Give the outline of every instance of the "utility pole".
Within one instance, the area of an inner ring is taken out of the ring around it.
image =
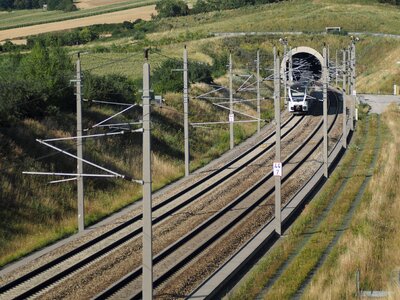
[[[184,59],[183,74],[184,88],[183,93],[184,99],[184,139],[185,161],[185,176],[188,176],[190,172],[190,158],[189,135],[189,118],[188,114],[189,108],[188,83],[188,54],[187,49],[185,44],[184,50],[183,61]]]
[[[287,81],[286,68],[286,64],[285,62],[284,75],[283,79],[284,87],[284,102],[286,108],[287,102]],[[285,61],[287,53],[287,45],[285,42],[284,47],[284,56],[283,60]]]
[[[343,61],[342,65],[343,77],[342,94],[343,104],[343,148],[347,149],[347,115],[346,92],[346,80],[347,82],[346,75],[346,71],[347,73],[346,66],[346,51],[347,50],[343,49]]]
[[[276,51],[276,47],[274,47],[274,103],[275,111],[276,133],[276,151],[274,167],[275,183],[275,230],[278,235],[281,235],[281,178],[282,174],[281,151],[281,132],[280,128],[281,124],[280,99],[280,71],[279,58]]]
[[[284,56],[283,61],[285,61],[286,62],[284,68],[284,75],[283,79],[284,87],[284,102],[286,108],[287,102],[287,72],[286,74],[287,66],[287,58],[286,60],[287,53],[287,49],[288,41],[286,37],[279,39],[280,43],[284,46]]]
[[[229,61],[229,86],[230,106],[229,118],[230,128],[230,149],[233,149],[234,147],[234,123],[233,104],[233,80],[232,67],[233,69],[232,62],[232,55],[230,52]]]
[[[353,53],[352,52],[351,45],[348,50],[348,54],[349,70],[349,92],[351,101],[350,104],[350,128],[353,132],[354,130],[354,101],[353,96],[354,90],[354,86],[352,66]]]
[[[336,56],[335,69],[335,73],[336,87],[338,86],[338,52],[336,49]]]
[[[356,107],[357,102],[356,91],[356,48],[355,44],[358,40],[359,42],[359,38],[355,37],[356,38],[352,38],[351,48],[352,56],[351,65],[352,63],[352,72],[351,77],[352,75],[353,89],[352,96],[354,108],[353,111],[353,121],[354,123],[354,119],[357,120],[358,116],[358,115],[356,112],[357,108]],[[354,128],[354,124],[353,123],[353,128]]]
[[[289,59],[289,86],[292,86],[293,82],[293,59],[291,49],[289,49],[289,54],[290,52]]]
[[[327,179],[329,175],[328,172],[328,123],[327,112],[328,108],[327,104],[328,98],[327,92],[328,82],[328,77],[327,56],[327,51],[326,47],[324,47],[323,52],[324,65],[323,66],[323,75],[322,73],[323,79],[323,147],[324,175]]]
[[[261,82],[260,75],[260,54],[258,49],[257,52],[257,119],[258,117],[257,126],[257,132],[260,133],[261,124],[260,123],[261,112],[260,105],[260,80]]]
[[[150,66],[148,62],[148,50],[145,50],[145,62],[143,65],[143,204],[143,273],[142,280],[143,300],[153,300],[153,264],[152,241],[152,187],[151,164],[151,138],[150,115],[151,111],[150,102]]]
[[[84,222],[85,218],[84,203],[84,198],[83,173],[83,160],[82,162],[83,155],[82,132],[82,106],[81,83],[81,70],[80,53],[78,53],[78,57],[76,65],[76,99],[77,121],[77,175],[77,185],[78,207],[78,226],[79,232],[83,231],[85,226]]]

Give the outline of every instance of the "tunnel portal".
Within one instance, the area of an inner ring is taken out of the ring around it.
[[[292,55],[293,67],[293,80],[294,82],[302,80],[311,80],[318,81],[321,79],[323,59],[322,55],[314,49],[309,47],[297,47],[288,52],[286,56],[282,59],[281,70],[282,76],[286,76],[287,80],[289,80],[289,59]]]

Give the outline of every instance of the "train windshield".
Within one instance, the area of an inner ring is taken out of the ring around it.
[[[296,102],[304,101],[303,100],[305,95],[303,94],[305,93],[294,91],[292,93],[292,100]]]

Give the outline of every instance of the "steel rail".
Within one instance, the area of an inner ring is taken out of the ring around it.
[[[178,261],[169,269],[160,276],[154,280],[153,284],[154,288],[160,285],[179,270],[185,266],[198,255],[221,237],[241,221],[250,213],[260,205],[265,199],[273,194],[275,187],[272,187],[264,194],[232,220],[227,223],[217,232],[192,251]],[[273,172],[271,171],[248,190],[242,194],[215,214],[170,246],[154,257],[153,262],[155,264],[159,263],[169,255],[176,251],[180,247],[189,241],[216,221],[222,217],[249,196],[255,192],[269,180],[273,177]],[[128,284],[137,279],[142,273],[142,268],[140,266],[103,292],[95,297],[96,300],[109,298]],[[319,131],[323,124],[323,120],[321,120],[311,133],[307,137],[282,163],[285,165],[297,155]],[[291,175],[303,165],[322,143],[324,137],[321,137],[308,153],[284,176],[282,183],[286,182]],[[338,99],[336,98],[337,102],[335,116],[333,121],[328,128],[330,132],[336,122],[338,115]],[[141,291],[131,296],[130,299],[141,299]]]

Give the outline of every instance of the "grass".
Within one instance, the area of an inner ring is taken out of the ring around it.
[[[400,139],[398,135],[400,128],[399,120],[400,114],[399,108],[393,105],[383,114],[383,121],[385,128],[384,140],[375,171],[360,206],[353,219],[350,228],[344,235],[338,244],[330,254],[326,262],[318,272],[304,295],[304,299],[314,299],[318,297],[324,298],[329,295],[331,299],[355,297],[355,272],[360,269],[361,275],[361,290],[384,290],[392,293],[389,299],[398,299],[400,295],[400,289],[398,283],[398,273],[400,269],[400,261],[398,255],[398,247],[400,240],[399,220],[398,216],[400,212],[400,188],[398,183],[400,174]]]
[[[318,231],[315,227],[319,227],[319,232],[312,238],[308,244],[310,247],[302,252],[306,259],[296,260],[285,272],[286,276],[279,278],[280,285],[273,293],[267,295],[273,299],[282,299],[287,298],[289,293],[293,294],[296,290],[295,286],[299,286],[294,281],[301,281],[319,257],[319,254],[328,241],[332,236],[332,232],[326,226],[330,226],[334,225],[340,213],[340,209],[329,221],[319,222],[334,195],[341,189],[341,186],[345,181],[352,164],[356,163],[360,158],[359,147],[364,143],[363,140],[367,130],[365,122],[360,122],[351,146],[339,166],[334,172],[320,193],[308,204],[303,212],[292,226],[287,237],[274,248],[270,252],[267,256],[262,259],[245,278],[238,288],[235,289],[228,297],[228,299],[252,299],[256,298],[282,265],[293,255],[294,251],[301,249],[307,239],[306,234],[311,231]],[[336,202],[344,204],[344,200]]]
[[[124,2],[88,9],[70,12],[56,11],[43,11],[42,9],[24,10],[19,10],[8,12],[0,12],[0,30],[36,25],[55,22],[86,17],[119,11],[139,7],[155,4],[157,0],[132,0],[130,1]]]
[[[281,36],[270,36],[227,38],[219,38],[209,37],[210,32],[237,31],[241,32],[252,31],[305,31],[305,35],[288,37],[291,48],[305,44],[322,52],[323,42],[330,46],[331,59],[335,61],[336,51],[339,51],[339,63],[342,56],[340,52],[343,48],[347,47],[350,41],[349,36],[321,35],[326,26],[340,26],[347,31],[364,31],[390,33],[396,33],[400,31],[399,8],[388,5],[378,4],[373,1],[320,1],[302,0],[293,2],[282,2],[254,7],[250,6],[235,10],[223,11],[177,18],[168,18],[156,21],[156,32],[147,35],[146,39],[141,41],[134,41],[130,38],[114,39],[107,41],[97,41],[82,47],[71,47],[71,51],[80,50],[96,51],[104,45],[110,53],[95,53],[99,58],[95,59],[88,57],[83,62],[85,67],[90,68],[98,66],[108,59],[125,55],[142,55],[142,49],[149,46],[160,50],[163,55],[181,58],[183,45],[187,44],[189,51],[189,58],[210,63],[214,55],[233,51],[235,60],[243,65],[254,59],[257,47],[263,51],[263,65],[270,64],[272,58],[271,49],[275,44],[282,54],[283,49],[278,40]],[[400,82],[400,68],[396,63],[400,54],[400,40],[391,38],[381,37],[363,36],[357,46],[357,85],[356,89],[358,93],[375,93],[390,94],[393,90],[393,82]],[[137,66],[139,61],[132,58],[130,66],[123,62],[114,64],[111,68],[107,66],[94,70],[99,74],[105,74],[111,72],[119,72],[133,78],[139,78],[141,68]],[[156,65],[165,58],[152,53],[151,58]]]

